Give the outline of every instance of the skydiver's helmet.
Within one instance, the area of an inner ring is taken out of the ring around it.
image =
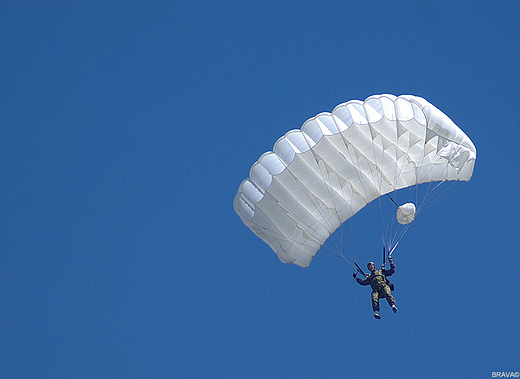
[[[368,262],[367,267],[368,269],[370,265],[373,265],[375,268],[375,266],[374,262]]]

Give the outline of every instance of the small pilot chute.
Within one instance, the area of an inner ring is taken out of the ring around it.
[[[411,203],[406,203],[398,207],[396,214],[397,221],[401,224],[404,225],[411,223],[414,219],[415,217],[416,209],[415,204]]]

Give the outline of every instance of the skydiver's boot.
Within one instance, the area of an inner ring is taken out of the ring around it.
[[[377,319],[381,319],[381,318],[380,314],[376,311],[374,313],[374,317]]]
[[[395,304],[393,304],[392,307],[393,312],[396,313],[397,312],[397,308]]]

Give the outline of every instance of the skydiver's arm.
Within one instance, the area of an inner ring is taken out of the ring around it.
[[[390,276],[394,274],[396,270],[392,259],[389,259],[390,265],[391,266],[390,270],[383,270],[383,274],[386,276]]]
[[[362,280],[363,279],[357,278],[356,277],[356,281],[361,285],[369,285],[370,283],[370,281],[366,278]]]

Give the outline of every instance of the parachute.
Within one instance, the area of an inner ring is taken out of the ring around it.
[[[245,225],[270,246],[282,262],[307,267],[316,253],[334,231],[344,222],[373,200],[400,189],[424,183],[442,181],[467,181],[471,178],[476,158],[476,148],[464,132],[447,116],[426,100],[416,96],[373,95],[364,101],[354,100],[338,105],[331,113],[323,112],[306,121],[299,130],[291,130],[276,142],[272,151],[264,153],[251,168],[249,177],[242,182],[234,199],[234,208]],[[408,224],[413,221],[416,212],[414,203],[407,203],[398,208],[396,216],[400,224]]]

